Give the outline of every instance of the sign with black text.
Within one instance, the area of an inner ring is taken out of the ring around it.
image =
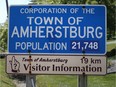
[[[53,56],[34,55],[28,56],[30,55],[8,55],[6,61],[6,72],[12,74],[14,73],[19,74],[83,74],[83,73],[87,75],[105,75],[106,73],[106,57],[104,56]]]

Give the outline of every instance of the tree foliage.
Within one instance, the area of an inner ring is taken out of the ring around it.
[[[0,26],[0,50],[4,52],[6,51],[7,47],[7,28],[8,26],[7,21],[4,25]]]

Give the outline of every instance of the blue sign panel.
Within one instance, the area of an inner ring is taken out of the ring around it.
[[[84,53],[90,55],[94,55],[99,54],[97,55],[102,55],[106,53],[106,10],[105,6],[99,5],[101,6],[89,5],[83,5],[85,6],[79,5],[80,6],[74,5],[42,5],[38,6],[10,6],[9,25],[8,45],[8,49],[9,53],[28,53],[29,49],[31,53],[44,54],[64,54],[66,55],[73,54],[75,55]]]

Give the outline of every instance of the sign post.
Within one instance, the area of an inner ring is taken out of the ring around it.
[[[26,75],[26,87],[36,87],[36,75]]]
[[[87,74],[86,76],[84,71],[83,74],[78,76],[78,84],[79,82],[78,87],[87,87],[88,83],[87,85]],[[84,49],[82,50],[83,56],[83,60],[82,60],[84,64],[85,62],[85,65],[88,61],[85,57],[85,50]]]
[[[78,87],[87,87],[87,75],[83,74],[81,75],[79,75],[78,80],[78,84],[79,82]]]
[[[32,61],[31,57],[32,58],[31,54],[31,50],[28,50],[29,56],[29,57],[28,61],[30,66],[29,71],[29,75],[26,75],[26,87],[36,87],[36,75],[31,75],[31,59]]]

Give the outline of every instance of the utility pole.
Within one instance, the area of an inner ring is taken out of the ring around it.
[[[7,16],[8,18],[8,0],[6,0],[6,4]]]

